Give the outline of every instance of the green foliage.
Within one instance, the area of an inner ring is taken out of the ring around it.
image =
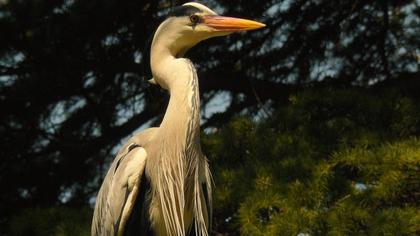
[[[90,236],[90,224],[92,216],[92,210],[87,208],[80,209],[76,209],[64,207],[57,207],[55,208],[42,208],[26,209],[12,219],[10,229],[10,235],[15,236],[69,236]]]
[[[66,205],[86,206],[97,190],[119,143],[145,124],[159,125],[167,104],[167,98],[157,86],[147,86],[146,81],[151,78],[148,52],[151,36],[170,11],[168,7],[182,4],[189,0],[100,0],[0,0],[0,190],[0,229],[5,229],[12,215],[28,207],[61,205],[62,193],[69,193]],[[220,113],[207,112],[202,126],[220,128],[238,114],[256,115],[262,105],[268,111],[283,107],[294,94],[305,86],[317,86],[319,82],[328,80],[343,85],[362,85],[369,86],[378,81],[387,81],[399,86],[406,84],[405,78],[414,78],[408,91],[418,94],[419,83],[420,13],[417,0],[365,1],[298,0],[244,1],[209,0],[201,2],[225,15],[254,19],[265,23],[267,27],[256,31],[208,40],[197,45],[185,55],[196,64],[200,80],[201,106],[210,112],[214,103],[224,96],[226,110]],[[355,95],[354,103],[346,98],[348,94],[341,92],[344,97],[336,96],[342,107],[328,97],[323,98],[321,94],[335,91],[311,91],[312,95],[292,97],[294,109],[279,112],[274,131],[249,122],[248,126],[232,127],[232,134],[227,133],[213,141],[222,143],[216,153],[236,153],[220,161],[231,160],[218,168],[232,188],[219,186],[217,198],[237,198],[234,204],[225,201],[224,212],[235,212],[242,199],[235,193],[253,186],[234,183],[242,179],[268,177],[275,182],[291,183],[297,178],[304,187],[317,163],[339,147],[343,148],[361,143],[381,142],[382,133],[390,131],[395,137],[406,137],[416,132],[418,110],[410,99],[401,98],[398,102],[382,103],[379,95],[376,100],[364,100],[364,95]],[[225,168],[245,161],[256,164],[256,168]],[[252,161],[256,155],[266,158],[272,165]],[[376,119],[371,121],[362,113],[366,110]],[[367,128],[368,122],[384,131]],[[236,142],[237,135],[248,142]],[[280,191],[286,191],[284,185],[279,185]],[[257,128],[251,132],[245,132],[247,128]],[[346,117],[347,110],[355,117]]]
[[[210,159],[216,184],[215,193],[215,230],[220,233],[247,235],[413,235],[420,233],[419,191],[420,187],[420,107],[415,99],[384,89],[377,93],[367,90],[356,89],[311,88],[290,98],[290,104],[280,108],[271,118],[258,122],[246,117],[237,118],[218,132],[206,135],[204,139],[204,148]]]
[[[366,208],[367,214],[378,216],[374,220],[386,221],[400,215],[403,222],[410,214],[399,213],[400,208],[416,210],[412,203],[418,184],[416,176],[406,176],[406,167],[411,174],[416,164],[410,163],[400,168],[376,167],[371,163],[387,145],[399,151],[399,145],[414,145],[419,134],[419,87],[420,9],[416,0],[370,1],[292,0],[262,0],[234,1],[209,0],[203,2],[222,14],[259,20],[267,24],[265,29],[202,42],[186,54],[197,65],[203,109],[211,110],[211,104],[220,99],[220,93],[226,98],[225,111],[206,115],[202,126],[219,128],[239,114],[256,115],[261,106],[276,113],[270,119],[258,123],[246,118],[237,119],[222,130],[205,138],[206,148],[211,158],[217,184],[215,199],[217,231],[238,234],[295,234],[299,232],[322,235],[326,232],[335,232],[327,219],[344,219],[330,216],[340,200],[348,195],[353,196],[354,186],[369,186],[364,192],[374,191],[365,200],[361,193],[359,202],[384,201],[376,214]],[[57,0],[47,1],[0,0],[0,190],[0,231],[6,229],[12,216],[28,208],[63,205],[62,193],[70,193],[67,205],[86,206],[99,188],[101,178],[114,154],[115,146],[137,129],[146,124],[158,125],[168,99],[156,86],[147,87],[145,81],[151,78],[149,72],[148,40],[168,12],[167,6],[183,4],[186,0],[138,0],[116,1]],[[367,87],[354,87],[352,91],[318,88],[321,80],[347,86],[363,85]],[[14,222],[14,230],[26,224],[23,213]],[[365,89],[378,81],[389,89]],[[382,208],[392,208],[396,203],[398,208],[379,217]],[[402,151],[394,155],[401,157],[409,155]],[[366,158],[365,162],[357,158],[359,154]],[[387,229],[397,224],[381,225]],[[55,223],[47,226],[55,230]]]

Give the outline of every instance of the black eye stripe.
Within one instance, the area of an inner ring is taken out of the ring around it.
[[[195,7],[187,5],[188,6],[182,6],[174,7],[170,13],[168,14],[171,16],[177,16],[175,17],[182,16],[188,16],[192,15],[196,13],[200,13],[201,11],[201,10]]]

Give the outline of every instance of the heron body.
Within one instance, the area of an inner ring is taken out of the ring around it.
[[[183,58],[186,51],[201,41],[211,37],[226,35],[236,31],[249,30],[264,27],[261,23],[236,18],[222,17],[203,5],[196,3],[186,3],[176,13],[163,22],[157,29],[152,42],[150,62],[154,80],[163,88],[169,90],[170,98],[165,115],[159,127],[148,129],[132,137],[121,149],[114,160],[103,182],[97,197],[92,226],[92,235],[138,235],[177,236],[194,235],[201,236],[208,235],[211,216],[211,176],[206,158],[202,153],[200,145],[200,105],[198,79],[194,66],[190,60]]]

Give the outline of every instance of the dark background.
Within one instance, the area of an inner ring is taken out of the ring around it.
[[[99,1],[65,0],[0,0],[0,225],[1,233],[7,234],[11,228],[28,209],[85,209],[91,207],[103,176],[122,141],[139,129],[159,124],[165,109],[168,96],[166,92],[145,82],[151,78],[147,66],[147,42],[171,6],[182,4],[186,1],[106,0]],[[250,123],[270,120],[267,127],[288,126],[309,110],[314,109],[311,118],[329,109],[322,97],[327,97],[331,102],[348,98],[347,102],[333,106],[342,112],[330,113],[309,126],[315,129],[330,116],[366,117],[357,121],[354,127],[369,126],[365,121],[371,118],[378,122],[374,129],[400,138],[419,137],[419,115],[413,107],[412,123],[393,129],[387,121],[400,113],[402,117],[396,124],[406,121],[408,116],[398,110],[384,110],[369,117],[369,112],[403,98],[408,99],[414,107],[419,102],[420,18],[419,0],[380,1],[280,0],[263,1],[259,0],[235,1],[210,0],[201,2],[224,15],[254,19],[265,23],[267,27],[261,30],[212,39],[201,43],[186,55],[196,63],[199,77],[202,103],[202,126],[207,142],[204,146],[205,151],[217,153],[211,138],[226,127],[236,117],[248,117]],[[247,232],[241,225],[239,206],[233,207],[228,212],[216,211],[215,231],[234,235]],[[316,98],[313,103],[303,103],[301,113],[286,112],[286,108],[300,103],[295,101],[302,93]],[[223,160],[208,154],[215,167],[216,183],[223,170]],[[264,208],[263,221],[270,221],[269,212],[282,212],[275,208]],[[419,194],[417,189],[410,201],[417,210]],[[313,133],[314,140],[327,137],[323,132]],[[350,112],[352,104],[365,108]],[[334,147],[336,138],[324,142]],[[228,225],[232,216],[236,223]],[[285,119],[291,122],[283,125]],[[386,100],[390,103],[378,104]]]

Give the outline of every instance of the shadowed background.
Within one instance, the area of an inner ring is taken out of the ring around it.
[[[384,235],[414,235],[420,232],[419,206],[420,130],[420,62],[420,0],[376,1],[281,0],[261,1],[242,1],[202,0],[204,4],[224,15],[254,19],[265,23],[267,27],[261,30],[208,40],[195,47],[186,55],[196,64],[199,77],[202,103],[203,148],[210,160],[216,183],[213,235]],[[83,235],[89,232],[91,208],[103,177],[119,146],[134,132],[160,123],[168,98],[166,92],[145,82],[151,77],[148,67],[148,40],[171,7],[187,1],[105,0],[100,1],[62,0],[0,0],[0,235]]]

